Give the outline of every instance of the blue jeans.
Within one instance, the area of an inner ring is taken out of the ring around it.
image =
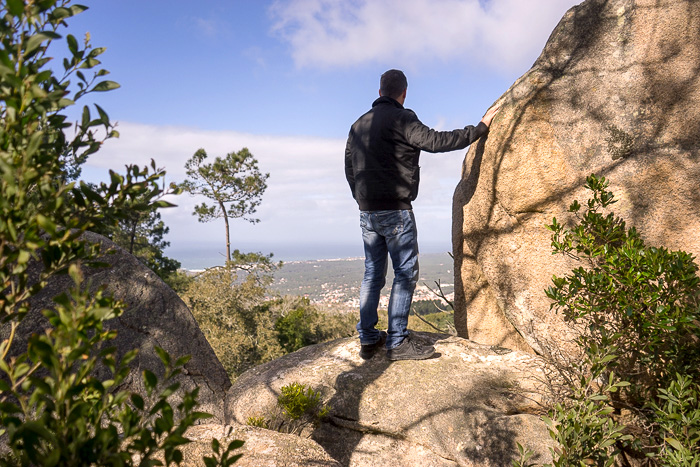
[[[413,294],[418,278],[418,252],[417,233],[414,216],[412,210],[388,210],[386,211],[360,211],[360,218],[365,254],[365,271],[360,294],[360,320],[357,327],[360,337],[361,344],[371,344],[379,341],[380,333],[375,327],[378,321],[377,311],[381,290],[386,283],[387,263],[387,253],[391,257],[394,275],[388,310],[388,324],[386,348],[390,349],[399,345],[408,335],[407,325]]]

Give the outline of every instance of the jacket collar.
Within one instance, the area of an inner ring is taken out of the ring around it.
[[[399,102],[392,98],[385,96],[381,96],[375,100],[372,105],[372,107],[374,107],[381,104],[389,104],[402,109],[404,108]]]

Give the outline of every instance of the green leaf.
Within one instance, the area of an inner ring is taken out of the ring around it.
[[[119,88],[120,86],[119,84],[113,81],[102,81],[94,86],[91,91],[102,92],[108,91]]]
[[[191,355],[186,355],[177,359],[174,366],[176,367],[180,367],[186,364],[191,359]]]
[[[82,181],[80,183],[80,189],[83,195],[88,199],[94,203],[100,205],[105,204],[105,199],[93,190],[91,186]]]
[[[154,373],[147,369],[142,372],[145,385],[147,390],[151,391],[152,390],[156,387],[158,383],[158,379]]]
[[[153,207],[154,206],[158,208],[167,208],[176,207],[178,206],[174,204],[164,200],[160,200],[153,203]]]
[[[109,126],[110,122],[108,114],[98,105],[96,103],[95,106],[100,116],[100,119],[103,125],[108,126]]]
[[[75,55],[78,51],[78,42],[74,36],[70,34],[66,36],[66,41],[68,46],[71,53]]]
[[[49,31],[45,31],[36,34],[30,37],[27,41],[25,48],[25,53],[29,54],[35,50],[42,45],[45,41],[49,41],[53,39],[61,38],[61,36],[55,33]]]
[[[155,350],[162,362],[166,367],[170,367],[171,358],[168,352],[167,352],[163,349],[161,347],[155,346]]]
[[[18,17],[23,14],[24,8],[24,2],[21,0],[7,0],[7,7],[11,15]]]
[[[682,445],[677,439],[668,437],[670,438],[664,438],[664,441],[671,445],[675,450],[679,451],[683,451],[683,447]]]
[[[71,11],[68,9],[64,7],[59,7],[52,11],[51,15],[50,15],[52,20],[57,21],[71,16]]]
[[[79,67],[81,69],[91,69],[101,64],[102,63],[98,60],[92,57],[87,57],[84,61]]]
[[[85,11],[88,10],[88,7],[83,5],[77,4],[76,5],[72,5],[70,8],[72,15],[76,15]]]
[[[241,448],[244,444],[244,441],[242,440],[234,440],[230,442],[228,448],[226,448],[230,451],[232,450]]]
[[[145,404],[143,398],[139,395],[135,393],[132,393],[131,398],[132,403],[133,403],[136,408],[142,411],[145,409]]]
[[[57,227],[55,223],[47,217],[41,214],[37,214],[36,218],[38,226],[51,235],[56,235]]]
[[[106,51],[106,48],[102,47],[98,47],[91,50],[88,56],[93,58],[98,56],[102,54]]]
[[[91,117],[90,112],[88,106],[84,106],[83,109],[81,123],[81,127],[86,130],[89,126],[90,118]]]

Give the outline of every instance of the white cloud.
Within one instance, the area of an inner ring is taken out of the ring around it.
[[[270,173],[268,186],[257,214],[262,221],[254,226],[238,219],[232,222],[231,232],[234,249],[277,252],[284,248],[288,251],[291,245],[324,247],[330,245],[356,245],[361,253],[357,206],[352,198],[344,176],[343,161],[345,140],[251,134],[227,131],[208,131],[190,128],[166,127],[128,123],[119,123],[120,138],[108,141],[100,151],[91,157],[84,169],[85,176],[94,180],[110,168],[122,172],[125,164],[148,165],[152,158],[167,171],[167,181],[181,182],[185,177],[184,164],[198,148],[205,148],[210,159],[247,146],[256,158],[262,171]],[[464,151],[446,154],[423,154],[420,195],[415,207],[422,245],[441,244],[447,249],[450,243],[451,201],[454,188],[458,181]],[[194,205],[202,201],[183,194],[174,201],[179,207],[162,211],[163,218],[171,230],[167,238],[174,249],[183,254],[205,247],[217,252],[224,252],[223,225],[220,221],[201,225],[191,213]],[[174,256],[184,262],[185,258]]]
[[[531,65],[543,47],[550,33],[567,9],[579,2],[574,0],[401,0],[278,0],[269,8],[275,22],[273,30],[291,46],[294,60],[299,67],[343,68],[368,63],[397,63],[412,67],[435,60],[472,64],[476,61],[499,70],[516,70]]]
[[[217,22],[214,20],[201,18],[197,17],[199,18],[194,18],[194,24],[196,28],[200,33],[209,38],[212,38],[218,34],[218,29]]]

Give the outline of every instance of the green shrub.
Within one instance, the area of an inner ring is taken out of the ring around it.
[[[283,355],[284,351],[278,341],[275,329],[275,318],[266,302],[266,293],[270,277],[264,270],[241,271],[231,262],[227,267],[215,268],[206,271],[194,278],[188,285],[186,290],[181,296],[192,312],[212,348],[232,380],[252,367]]]
[[[276,320],[275,325],[278,341],[286,353],[290,353],[308,345],[318,344],[333,339],[352,336],[355,332],[356,317],[351,314],[341,314],[319,311],[307,298],[286,296],[280,299],[269,302],[272,312],[279,316]]]
[[[146,397],[119,389],[130,376],[128,364],[136,353],[130,352],[119,358],[110,343],[116,332],[105,329],[104,321],[120,316],[124,305],[82,283],[81,268],[98,266],[99,246],[80,240],[83,233],[101,226],[114,225],[130,211],[144,212],[170,205],[161,199],[166,193],[158,185],[164,174],[152,162],[151,169],[128,166],[124,176],[110,171],[110,181],[96,186],[75,182],[87,157],[97,151],[105,139],[118,136],[106,112],[96,104],[94,110],[83,106],[81,118],[75,125],[67,121],[66,109],[87,94],[118,88],[116,83],[102,79],[109,72],[99,68],[103,48],[92,48],[87,37],[82,44],[72,35],[66,35],[67,55],[60,74],[56,75],[47,51],[58,46],[59,31],[71,17],[87,9],[83,6],[70,4],[70,0],[8,0],[0,3],[0,316],[3,326],[3,339],[0,345],[0,433],[4,444],[0,465],[146,465],[179,464],[183,457],[179,447],[189,442],[184,431],[206,415],[195,411],[197,391],[184,392],[178,405],[172,405],[172,397],[180,388],[173,378],[178,375],[187,358],[172,361],[167,352],[157,350],[166,370],[160,381],[147,369],[141,375]],[[54,298],[55,304],[43,311],[52,326],[44,332],[29,336],[26,346],[16,337],[17,328],[30,309],[29,300],[43,290],[52,276],[67,273],[73,278],[73,290]],[[98,366],[105,377],[98,379],[95,375]],[[221,456],[216,462],[231,462]]]
[[[310,344],[318,343],[313,327],[313,322],[318,320],[319,313],[315,310],[310,308],[307,302],[306,306],[298,306],[282,316],[275,321],[275,329],[278,334],[278,340],[286,352],[290,353]]]
[[[580,379],[573,388],[569,399],[556,404],[549,417],[542,417],[552,437],[558,444],[553,453],[555,467],[565,467],[575,465],[595,465],[608,467],[613,465],[622,447],[627,445],[633,437],[625,433],[625,426],[618,422],[611,416],[614,410],[610,396],[630,384],[625,381],[619,381],[614,373],[608,371],[607,364],[615,360],[614,348],[599,348],[593,343],[583,365],[588,371],[580,375]],[[607,380],[603,379],[603,373],[607,373]]]
[[[586,324],[578,343],[584,348],[588,342],[595,342],[602,346],[617,346],[619,359],[614,363],[620,377],[633,383],[631,389],[642,399],[659,387],[665,387],[677,373],[687,374],[696,380],[700,375],[700,280],[697,275],[698,267],[689,253],[647,246],[634,227],[627,229],[624,221],[612,213],[604,214],[602,210],[616,202],[611,192],[605,191],[608,185],[606,179],[589,176],[586,185],[593,193],[585,212],[581,213],[581,206],[577,201],[572,204],[569,211],[575,214],[578,224],[568,230],[554,219],[549,228],[553,231],[552,244],[555,253],[566,254],[586,264],[564,277],[553,277],[553,285],[545,292],[554,302],[551,307],[563,313],[565,320]]]
[[[337,314],[321,312],[306,299],[301,297],[269,298],[269,288],[272,278],[270,264],[249,259],[241,268],[236,258],[246,257],[236,250],[232,261],[226,267],[212,268],[191,279],[181,296],[190,309],[218,358],[232,379],[253,367],[297,350],[307,345],[315,344],[336,338],[351,336],[355,331],[355,317],[348,314]]]
[[[189,358],[182,358],[172,363],[168,354],[161,349],[156,349],[166,367],[164,378],[160,382],[150,370],[144,370],[142,377],[148,399],[118,389],[129,375],[128,363],[137,355],[134,350],[118,361],[115,347],[105,347],[117,334],[103,329],[104,320],[119,317],[123,306],[98,292],[93,298],[79,288],[80,280],[78,268],[72,265],[70,270],[76,284],[70,295],[64,294],[56,298],[56,309],[43,312],[53,327],[48,333],[30,336],[26,353],[8,364],[4,359],[0,364],[9,381],[0,382],[2,393],[3,432],[7,432],[11,456],[0,460],[0,465],[130,465],[135,454],[147,460],[161,452],[168,465],[183,460],[178,447],[188,442],[183,433],[198,420],[211,415],[194,411],[196,405],[197,389],[185,393],[181,403],[174,407],[170,403],[171,396],[179,389],[179,383],[173,381]],[[94,374],[99,363],[105,364],[112,375],[111,379],[98,379]],[[7,349],[6,341],[2,345],[3,354]]]
[[[583,360],[563,369],[568,373],[565,379],[572,382],[569,397],[555,408],[548,422],[551,434],[561,445],[555,465],[586,464],[611,466],[621,449],[647,453],[673,465],[691,465],[697,454],[697,430],[692,429],[698,406],[687,399],[695,396],[700,380],[700,284],[697,267],[691,254],[646,245],[634,227],[627,229],[625,222],[606,209],[616,201],[605,179],[590,175],[585,185],[593,194],[585,209],[575,200],[569,208],[576,220],[569,229],[553,219],[551,226],[553,253],[566,255],[584,264],[563,277],[552,277],[553,285],[545,292],[553,301],[552,306],[579,332],[576,342],[583,352]],[[620,415],[623,410],[632,412],[632,426],[623,426]],[[680,432],[680,420],[687,425]],[[638,433],[634,439],[627,432]]]

